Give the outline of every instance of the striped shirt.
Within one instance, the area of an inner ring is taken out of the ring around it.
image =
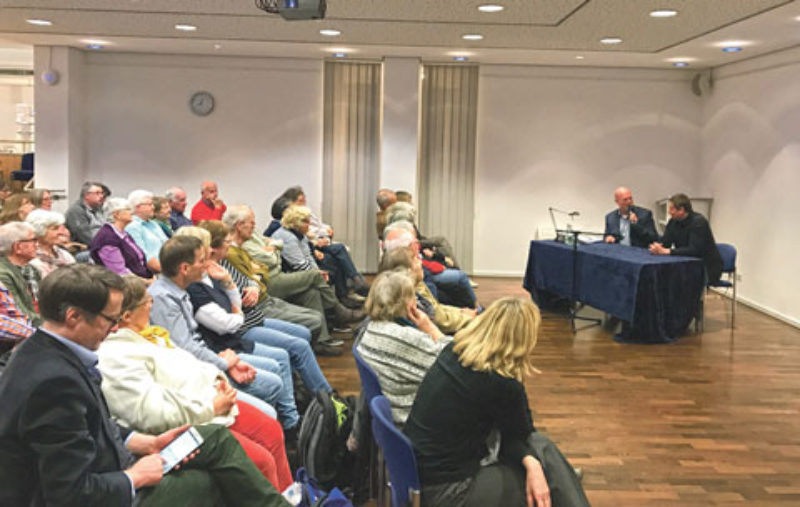
[[[453,340],[450,336],[445,336],[437,341],[433,340],[431,336],[413,327],[385,321],[370,322],[357,347],[358,352],[375,371],[383,393],[390,402],[394,421],[399,424],[404,424],[412,406],[419,386],[423,378],[443,348]]]
[[[0,285],[0,342],[2,342],[2,346],[0,346],[3,350],[12,347],[18,342],[30,336],[34,332],[34,328],[29,318],[17,307],[13,297],[6,288]]]

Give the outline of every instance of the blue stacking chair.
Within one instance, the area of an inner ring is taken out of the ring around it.
[[[713,283],[709,283],[709,287],[728,289],[732,288],[731,311],[731,328],[735,327],[736,284],[736,261],[737,253],[736,249],[733,245],[724,243],[718,243],[717,247],[721,257],[723,265],[722,270],[723,275],[727,275],[725,279],[721,278],[718,282]]]
[[[395,507],[408,506],[419,507],[421,502],[420,491],[420,483],[416,459],[411,442],[395,425],[392,416],[389,402],[386,397],[380,395],[373,398],[370,404],[372,419],[373,434],[381,450],[389,472],[391,496],[391,505]]]
[[[356,345],[353,345],[352,352],[361,381],[364,406],[368,411],[373,398],[383,395],[378,379],[377,375],[369,364],[365,362],[358,352],[357,347],[359,340],[356,340]],[[377,480],[379,485],[384,484],[384,468],[382,460],[377,454],[374,442],[371,440],[370,451],[370,464],[369,468],[370,480],[370,497],[375,498],[373,487],[374,481],[377,473]],[[383,507],[385,500],[382,486],[379,486],[377,493],[378,506]]]

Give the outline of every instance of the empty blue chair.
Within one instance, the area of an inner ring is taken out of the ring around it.
[[[420,484],[416,459],[411,442],[394,424],[388,399],[382,395],[374,397],[369,405],[372,416],[373,435],[381,450],[389,472],[391,496],[391,506],[396,507],[411,505],[415,507],[419,507],[421,499],[420,494]]]
[[[718,282],[709,283],[709,287],[720,288],[732,288],[731,311],[731,327],[735,328],[736,281],[736,261],[737,253],[736,249],[733,245],[724,243],[718,243],[717,247],[722,260],[722,271],[723,275],[727,275],[726,279],[720,278]]]

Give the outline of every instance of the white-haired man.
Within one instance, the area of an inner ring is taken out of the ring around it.
[[[169,202],[171,211],[170,214],[170,224],[174,232],[175,231],[184,226],[189,226],[193,225],[192,219],[187,218],[184,213],[187,206],[187,196],[185,190],[179,187],[172,187],[166,191],[165,195]]]
[[[155,273],[159,273],[161,269],[159,258],[160,247],[169,239],[158,224],[152,220],[154,216],[153,194],[145,190],[134,190],[129,194],[128,199],[133,211],[133,221],[124,229],[145,254],[147,267]]]
[[[38,271],[29,265],[30,261],[36,257],[36,240],[34,230],[29,224],[21,222],[11,222],[0,226],[0,283],[8,289],[20,310],[30,319],[34,326],[38,326],[42,321],[36,310],[35,301],[38,288]]]

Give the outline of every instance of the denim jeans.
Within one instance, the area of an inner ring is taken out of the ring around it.
[[[469,278],[465,272],[461,270],[447,268],[439,274],[432,274],[431,278],[437,286],[441,302],[457,306],[474,308],[476,303],[476,296],[469,282]],[[444,294],[441,293],[446,293],[446,298],[441,298]]]
[[[244,333],[243,338],[259,344],[281,349],[288,353],[291,365],[300,375],[306,387],[313,392],[320,390],[328,392],[332,390],[317,362],[310,344],[311,336],[309,330],[296,324],[275,319],[265,319],[263,326],[255,327]]]
[[[299,415],[295,404],[290,362],[288,354],[285,350],[256,343],[252,354],[239,354],[240,358],[258,370],[255,381],[249,385],[233,384],[238,388],[267,402],[275,407],[284,428],[291,428],[299,422]]]

